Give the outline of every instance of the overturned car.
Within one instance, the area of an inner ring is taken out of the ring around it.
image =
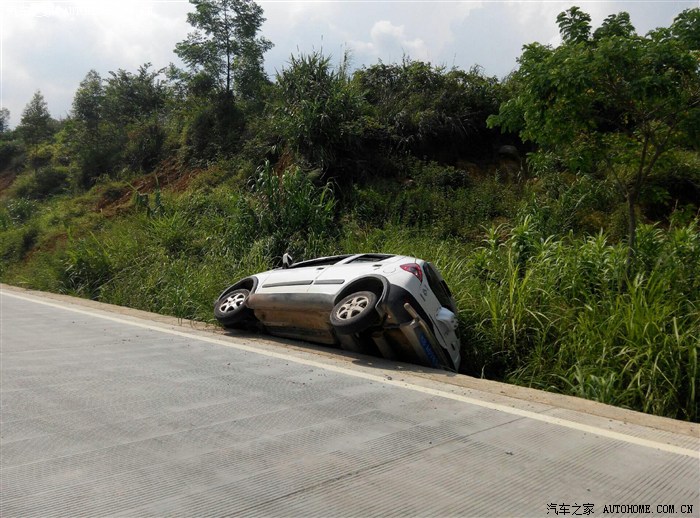
[[[460,362],[460,345],[457,333],[456,305],[450,290],[439,272],[431,263],[414,257],[373,253],[324,257],[295,263],[285,254],[282,268],[259,273],[240,280],[223,291],[215,303],[214,312],[218,322],[227,327],[261,327],[273,335],[338,346],[347,350],[456,371]]]

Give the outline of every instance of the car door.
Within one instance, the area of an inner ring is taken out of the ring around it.
[[[258,293],[270,294],[275,293],[307,293],[312,285],[319,275],[323,273],[325,269],[353,256],[345,255],[340,256],[333,256],[314,259],[295,264],[288,268],[273,270],[258,289]]]
[[[303,267],[273,270],[258,288],[257,292],[261,294],[286,293],[306,293],[318,274],[317,268],[311,266]]]
[[[310,290],[316,293],[320,293],[333,294],[339,292],[346,285],[358,278],[366,275],[377,274],[383,274],[383,269],[386,265],[387,261],[394,257],[388,254],[358,254],[347,258],[335,264],[319,270],[319,274],[315,280]]]

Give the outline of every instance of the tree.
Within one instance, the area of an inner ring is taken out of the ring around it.
[[[696,8],[682,13],[668,30],[653,31],[646,36],[637,36],[626,13],[608,17],[600,28],[591,36],[587,16],[575,7],[557,17],[564,44],[556,48],[535,43],[525,46],[516,80],[519,86],[516,96],[502,105],[498,115],[489,118],[489,124],[506,130],[519,131],[522,138],[539,144],[539,155],[554,155],[571,171],[608,177],[616,184],[628,207],[628,272],[632,265],[636,248],[637,207],[642,191],[663,156],[676,147],[689,144],[688,134],[700,119],[700,71],[696,53],[685,41],[691,41],[688,20],[694,20],[694,34],[700,29]],[[676,34],[686,34],[685,40]]]
[[[557,16],[557,23],[559,27],[562,38],[565,43],[580,43],[588,40],[590,35],[590,25],[591,17],[586,12],[581,11],[579,7],[573,6],[568,10],[561,13]]]
[[[598,29],[593,34],[594,40],[600,40],[604,38],[619,36],[620,37],[632,37],[635,33],[635,29],[630,20],[629,14],[625,12],[621,12],[621,13],[609,15]]]
[[[4,108],[0,108],[0,134],[7,132],[9,129],[10,113],[8,109],[3,107]]]
[[[74,180],[77,185],[88,187],[93,179],[109,172],[111,168],[109,158],[109,142],[105,142],[104,115],[105,94],[103,81],[100,75],[92,69],[80,83],[73,100],[71,118],[66,128],[67,140],[71,155],[78,166]]]
[[[48,110],[47,104],[43,96],[40,91],[36,91],[34,95],[23,111],[21,122],[18,128],[20,135],[26,146],[32,150],[32,156],[30,161],[33,165],[36,174],[40,164],[43,160],[38,155],[39,145],[50,137],[53,132],[53,121]]]
[[[120,69],[115,72],[111,71],[104,90],[104,118],[108,128],[110,141],[119,146],[121,161],[133,171],[147,171],[153,169],[161,158],[165,139],[165,131],[163,121],[169,96],[167,84],[162,78],[165,69],[152,70],[150,62],[138,67],[137,73],[133,73]]]
[[[23,111],[20,125],[19,127],[20,133],[26,144],[33,147],[35,151],[40,143],[47,139],[51,134],[51,117],[45,100],[40,91],[36,91],[34,95]]]
[[[105,95],[102,79],[99,74],[95,70],[91,70],[81,82],[73,100],[72,109],[74,119],[81,121],[85,128],[87,134],[95,138],[98,136],[100,123],[103,117],[103,111]]]
[[[110,71],[104,90],[104,116],[107,121],[116,124],[124,125],[156,114],[164,108],[167,98],[167,89],[165,83],[158,78],[163,74],[164,70],[151,70],[151,63],[146,63],[139,67],[135,74],[122,69],[115,71]]]
[[[263,55],[272,47],[272,43],[264,37],[256,37],[264,20],[262,8],[251,0],[189,0],[195,7],[195,12],[188,14],[188,22],[195,30],[183,41],[176,45],[175,52],[194,72],[203,72],[215,80],[222,91],[230,97],[235,94],[245,99],[253,98],[260,83],[266,79],[263,67]]]
[[[134,73],[121,69],[109,72],[109,77],[104,80],[94,69],[85,76],[74,96],[71,117],[67,124],[65,141],[70,145],[70,154],[77,166],[74,179],[76,184],[87,188],[103,175],[111,175],[125,167],[135,171],[150,171],[161,159],[165,138],[164,119],[169,97],[168,85],[162,77],[164,70],[153,70],[151,63],[145,63]]]

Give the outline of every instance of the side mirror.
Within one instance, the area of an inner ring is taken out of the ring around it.
[[[293,259],[291,255],[287,253],[285,253],[282,258],[282,267],[285,269],[290,268],[293,263]]]

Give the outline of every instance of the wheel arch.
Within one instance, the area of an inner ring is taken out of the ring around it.
[[[239,289],[246,289],[250,291],[250,293],[254,293],[256,290],[259,282],[258,278],[254,276],[250,276],[240,280],[226,288],[218,297],[217,300],[221,299],[224,295],[232,291]]]
[[[378,275],[367,275],[353,281],[337,293],[332,304],[335,305],[345,297],[353,293],[361,291],[370,291],[376,294],[378,299],[377,304],[377,311],[381,312],[382,304],[388,293],[389,287],[389,282],[384,276]]]

